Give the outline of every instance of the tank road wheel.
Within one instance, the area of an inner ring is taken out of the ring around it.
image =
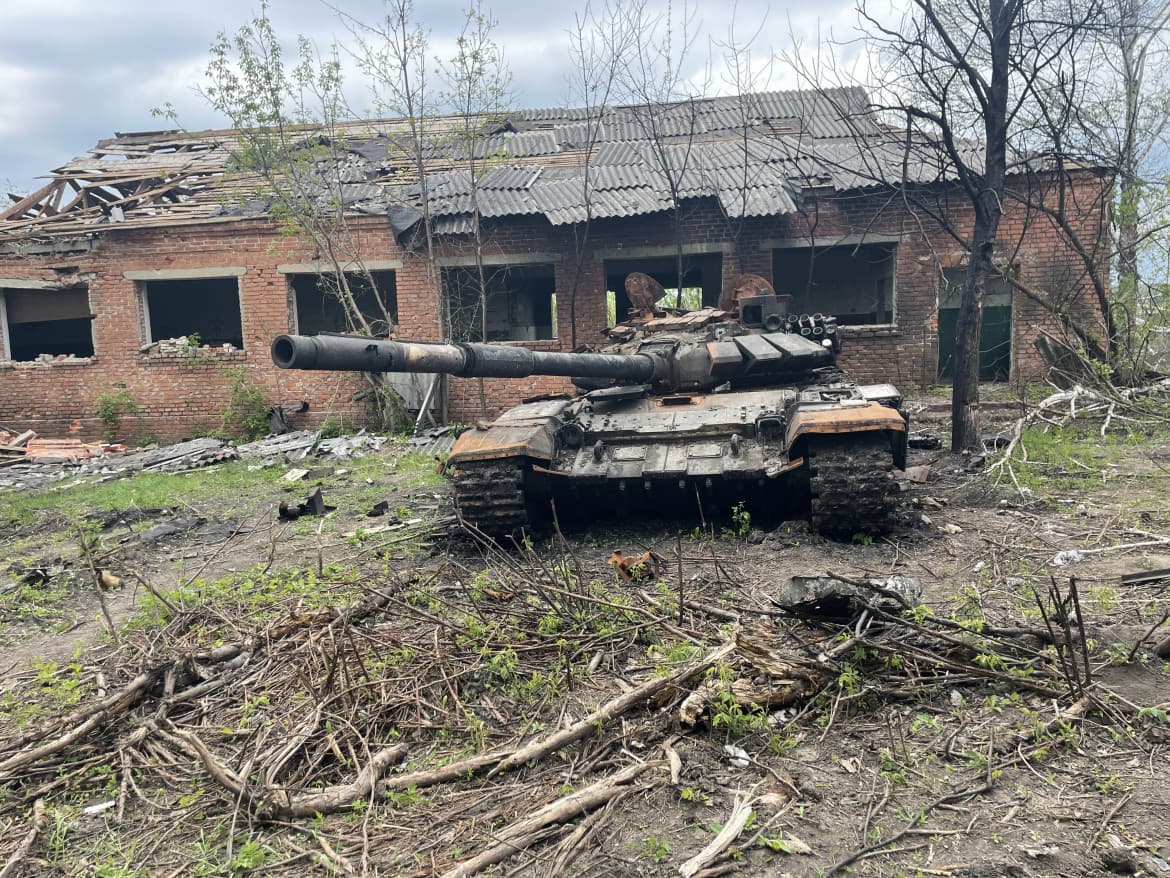
[[[836,538],[849,538],[858,533],[875,534],[889,530],[895,507],[896,486],[890,476],[893,463],[888,441],[884,435],[842,434],[833,437],[810,437],[808,451],[811,497],[811,524],[819,533]]]
[[[530,525],[525,490],[525,477],[529,467],[528,460],[519,456],[499,459],[465,462],[456,465],[453,475],[455,504],[461,519],[494,539],[506,540],[510,537],[517,536]]]

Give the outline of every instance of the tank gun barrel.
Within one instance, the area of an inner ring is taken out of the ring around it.
[[[421,343],[346,336],[308,336],[278,335],[271,346],[272,359],[277,366],[288,369],[343,371],[446,373],[460,377],[525,377],[531,375],[548,375],[589,378],[607,378],[637,382],[651,382],[659,368],[657,358],[643,354],[626,355],[535,351],[519,346],[471,343]]]

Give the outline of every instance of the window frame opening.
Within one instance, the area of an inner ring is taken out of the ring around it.
[[[893,327],[897,326],[896,272],[898,245],[895,241],[822,246],[798,246],[774,248],[772,262],[773,285],[778,294],[792,295],[792,313],[820,313],[837,318],[838,326]]]
[[[298,272],[286,275],[290,307],[291,327],[295,333],[307,335],[362,332],[362,328],[351,326],[337,291],[335,276],[331,273]],[[378,269],[367,272],[357,271],[345,272],[358,309],[370,325],[372,333],[380,338],[388,335],[390,330],[383,307],[396,327],[398,323],[397,276],[394,269]]]
[[[35,362],[45,356],[53,358],[63,356],[78,359],[88,359],[97,355],[88,286],[80,285],[55,289],[29,289],[0,287],[0,333],[4,337],[0,356],[8,362]],[[45,319],[30,319],[39,316]]]
[[[485,264],[487,338],[483,339],[480,292],[477,268],[463,265],[441,267],[441,282],[444,300],[448,307],[452,337],[456,341],[501,343],[506,342],[555,342],[558,338],[558,321],[556,297],[556,276],[554,264],[541,262]]]
[[[243,322],[243,309],[239,278],[236,274],[195,278],[140,280],[136,282],[142,315],[142,326],[146,344],[151,345],[172,339],[190,339],[193,347],[223,348],[224,344],[230,344],[232,349],[244,351]],[[234,303],[234,319],[230,314],[219,324],[199,323],[214,312],[204,297],[211,294],[221,306]],[[173,297],[182,294],[197,300],[179,306],[172,302],[159,302],[159,297]],[[164,304],[176,311],[164,317]],[[193,318],[192,325],[183,325]]]
[[[603,268],[606,290],[606,326],[611,327],[628,319],[632,305],[625,291],[625,278],[632,272],[646,273],[664,287],[666,294],[658,303],[661,307],[676,308],[678,285],[678,255],[672,254],[648,257],[617,257],[603,259]],[[722,262],[724,255],[720,250],[700,253],[687,253],[683,255],[682,306],[685,310],[696,310],[706,307],[717,307],[722,293]]]

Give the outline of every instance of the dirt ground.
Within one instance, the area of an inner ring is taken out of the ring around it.
[[[95,511],[41,507],[0,534],[0,644],[4,643],[0,725],[0,856],[28,875],[475,874],[668,875],[733,828],[734,836],[697,874],[1041,876],[1170,875],[1170,665],[1155,650],[1167,637],[1170,575],[1123,583],[1122,576],[1170,568],[1170,442],[1161,428],[1146,436],[1099,440],[1089,424],[1075,444],[1000,467],[995,452],[979,464],[940,450],[913,452],[911,464],[930,464],[929,480],[903,486],[898,527],[885,536],[832,543],[794,520],[766,532],[729,518],[701,533],[693,521],[607,522],[504,552],[475,542],[455,525],[447,486],[401,444],[361,462],[330,462],[293,484],[280,480],[286,464],[244,493],[208,491],[169,506]],[[856,580],[900,574],[922,580],[922,609],[796,619],[773,600],[790,576],[825,574]],[[645,582],[622,582],[607,561],[612,550],[657,553],[663,568]],[[315,483],[336,512],[282,522],[276,504],[301,499]],[[122,581],[102,594],[118,640],[108,634],[83,542],[95,563]],[[946,430],[938,399],[918,403],[917,427]],[[680,718],[680,705],[693,693],[708,693],[692,724]],[[22,498],[0,494],[0,511],[15,515]],[[48,575],[34,590],[27,582],[36,568]],[[380,498],[388,514],[365,515]],[[1005,431],[1016,412],[998,409]]]

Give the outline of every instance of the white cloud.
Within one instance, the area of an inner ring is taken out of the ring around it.
[[[193,92],[202,81],[210,45],[220,31],[233,33],[259,10],[258,2],[241,5],[235,0],[202,0],[198,3],[175,4],[160,0],[111,0],[100,5],[89,0],[0,0],[0,153],[0,179],[10,178],[21,188],[32,188],[33,179],[116,131],[153,130],[170,124],[151,116],[150,109],[170,101],[179,112],[179,121],[189,129],[223,125]],[[524,106],[553,106],[567,101],[568,35],[575,9],[550,4],[545,0],[498,0],[489,4],[498,23],[496,37],[513,72],[515,103]],[[766,26],[757,41],[756,66],[763,66],[765,58],[790,46],[790,28],[807,45],[831,24],[834,30],[853,23],[852,0],[800,1],[781,11],[765,0],[739,0],[738,4],[705,4],[697,10],[702,24],[687,73],[696,87],[703,79],[710,38],[725,39],[734,7],[739,31],[746,34],[767,14]],[[323,49],[333,40],[348,40],[346,30],[321,0],[273,0],[270,12],[276,31],[291,44],[297,33],[306,34]],[[418,0],[417,14],[431,28],[432,55],[449,54],[462,19],[463,0]],[[382,0],[350,0],[344,8],[358,20],[377,21],[384,15]],[[795,79],[778,65],[771,87],[794,87]],[[349,90],[359,105],[366,103],[364,89],[354,81]],[[713,68],[711,90],[727,92]]]

